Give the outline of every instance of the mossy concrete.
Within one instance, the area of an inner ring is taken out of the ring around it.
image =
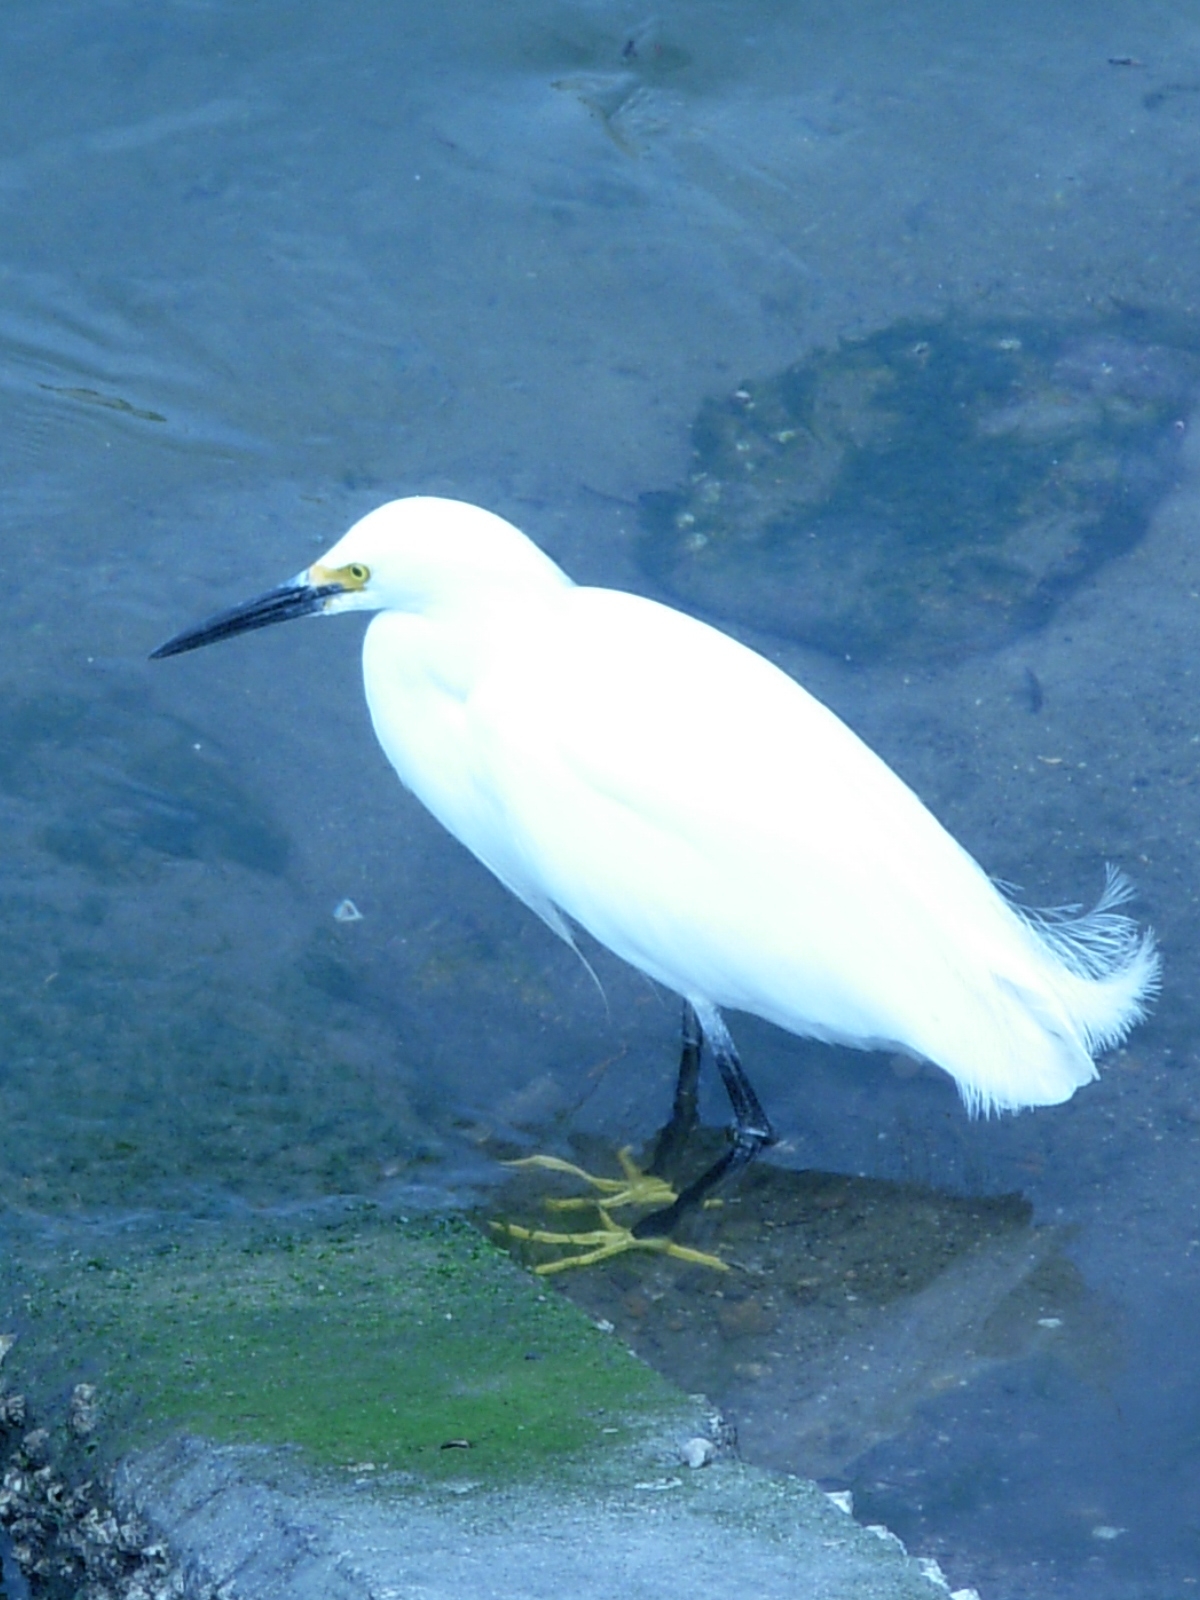
[[[389,1595],[648,1596],[691,1590],[839,1600],[931,1600],[946,1587],[882,1530],[863,1530],[814,1485],[742,1466],[702,1397],[681,1395],[565,1296],[522,1270],[461,1219],[403,1218],[361,1204],[331,1216],[164,1226],[8,1225],[0,1301],[0,1331],[17,1337],[5,1351],[0,1389],[26,1398],[6,1436],[11,1494],[29,1499],[43,1478],[52,1488],[34,1545],[53,1571],[71,1497],[93,1504],[84,1482],[107,1485],[115,1540],[157,1571],[155,1592],[197,1600]],[[80,1528],[99,1539],[107,1513],[90,1508]]]
[[[4,1327],[19,1334],[5,1377],[48,1397],[83,1379],[97,1386],[105,1419],[96,1444],[111,1460],[183,1432],[223,1443],[292,1448],[315,1467],[402,1474],[423,1480],[517,1478],[572,1471],[652,1428],[695,1428],[696,1408],[569,1302],[528,1277],[465,1222],[446,1218],[401,1219],[364,1206],[335,1221],[190,1229],[185,1235],[111,1236],[9,1265],[10,1294]]]

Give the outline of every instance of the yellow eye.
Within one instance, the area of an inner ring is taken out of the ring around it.
[[[326,567],[318,563],[309,568],[309,579],[312,584],[330,586],[351,592],[363,590],[369,582],[371,575],[370,566],[360,562],[353,562],[337,568]]]

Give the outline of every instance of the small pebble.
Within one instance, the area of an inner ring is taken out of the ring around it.
[[[682,1445],[680,1453],[684,1464],[693,1469],[699,1469],[711,1463],[715,1457],[716,1451],[715,1446],[711,1440],[697,1436],[688,1440]]]
[[[723,1303],[717,1314],[718,1327],[723,1337],[730,1340],[752,1335],[768,1335],[774,1332],[778,1324],[778,1313],[773,1306],[755,1296],[751,1295],[741,1300]]]

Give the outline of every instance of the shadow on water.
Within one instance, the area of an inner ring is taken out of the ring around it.
[[[922,1405],[1010,1364],[1050,1360],[1090,1383],[1104,1383],[1121,1353],[1108,1311],[1064,1253],[1065,1229],[1034,1225],[1032,1207],[1019,1194],[965,1199],[922,1186],[809,1171],[791,1171],[761,1162],[714,1207],[687,1221],[679,1241],[719,1256],[730,1269],[725,1273],[655,1254],[631,1252],[587,1270],[566,1270],[552,1280],[593,1315],[609,1321],[641,1356],[688,1390],[706,1393],[738,1427],[747,1455],[758,1463],[843,1484],[854,1479],[856,1464],[877,1445],[905,1433]],[[586,1212],[546,1211],[546,1174],[522,1174],[496,1197],[497,1215],[535,1228],[590,1227]],[[589,1171],[619,1173],[613,1149],[592,1141],[581,1155]],[[556,1247],[523,1245],[519,1252],[534,1265],[558,1259]],[[553,1183],[559,1199],[569,1193],[570,1179]]]

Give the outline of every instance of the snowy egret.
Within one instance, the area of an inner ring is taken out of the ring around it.
[[[574,924],[684,1000],[683,1050],[675,1106],[650,1170],[661,1175],[693,1121],[701,1048],[707,1042],[728,1092],[734,1120],[727,1152],[680,1194],[647,1188],[668,1201],[623,1234],[629,1244],[665,1239],[680,1215],[774,1140],[770,1124],[741,1066],[721,1010],[749,1011],[796,1034],[852,1046],[900,1051],[938,1065],[954,1078],[969,1113],[1060,1103],[1097,1075],[1093,1055],[1124,1038],[1158,985],[1154,939],[1118,910],[1130,889],[1112,868],[1099,903],[1086,915],[1022,910],[1006,898],[909,789],[843,722],[767,659],[703,622],[633,593],[577,585],[521,531],[487,510],[445,499],[415,496],[373,510],[296,579],[176,636],[153,653],[161,658],[294,617],[374,610],[363,644],[364,689],[378,739],[404,785],[508,888],[569,944]]]

